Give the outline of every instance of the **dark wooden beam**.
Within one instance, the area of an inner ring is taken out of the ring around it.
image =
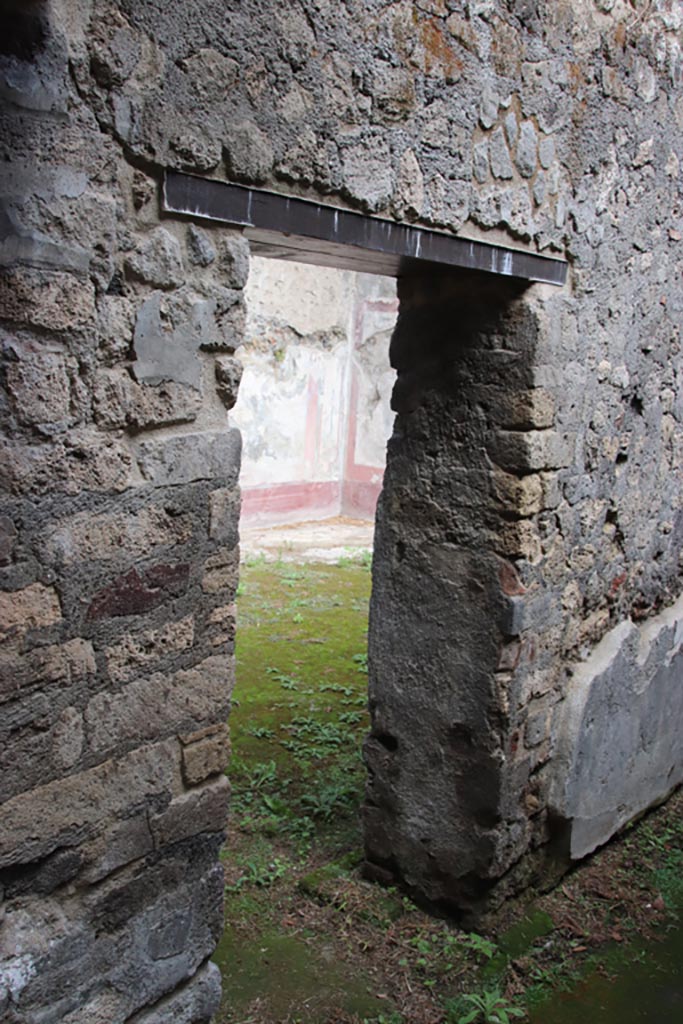
[[[168,170],[165,174],[162,203],[164,212],[222,222],[243,228],[255,254],[392,276],[402,275],[427,264],[460,267],[532,281],[561,285],[566,281],[567,262],[525,251],[464,238],[442,232],[402,224],[298,198]]]

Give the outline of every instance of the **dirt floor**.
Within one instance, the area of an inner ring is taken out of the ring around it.
[[[244,527],[240,530],[242,558],[248,561],[261,558],[267,561],[279,561],[301,563],[317,562],[335,564],[340,559],[357,556],[364,551],[371,551],[373,543],[374,525],[372,521],[355,519],[344,516],[338,516],[330,519],[305,521],[271,527]]]
[[[641,1015],[639,1002],[649,1009],[656,1003],[647,979],[636,982],[639,990],[609,1008],[610,997],[626,990],[625,978],[637,978],[636,964],[660,973],[671,941],[674,972],[683,960],[678,912],[683,906],[683,796],[679,794],[569,875],[553,893],[528,897],[504,912],[491,939],[469,934],[420,912],[401,892],[370,884],[361,877],[360,809],[363,795],[362,740],[369,726],[366,705],[366,635],[370,578],[368,553],[352,558],[346,546],[335,564],[268,561],[262,552],[246,560],[238,597],[238,677],[232,722],[234,799],[230,837],[224,852],[227,928],[215,957],[224,974],[224,1000],[218,1024],[465,1024],[488,1021],[503,1024],[522,1017],[546,1024],[593,1021],[679,1023],[683,1018],[683,987],[675,979],[666,995],[672,1007],[657,1010],[656,1018]]]

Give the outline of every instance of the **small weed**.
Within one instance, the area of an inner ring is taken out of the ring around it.
[[[275,737],[274,731],[268,728],[259,726],[260,727],[252,727],[246,730],[247,734],[255,738],[262,739],[270,739]]]
[[[333,783],[326,785],[314,792],[304,793],[301,798],[301,804],[313,817],[317,817],[329,822],[336,812],[349,809],[355,802],[358,796],[356,786],[348,783],[338,784]]]
[[[496,944],[482,936],[475,933],[471,933],[462,940],[464,946],[474,953],[481,956],[487,960],[491,960],[496,954],[498,950]]]
[[[246,862],[246,870],[233,885],[225,887],[227,892],[236,892],[246,886],[252,886],[258,888],[268,887],[286,874],[290,866],[287,861],[279,857],[274,857],[271,861],[264,863],[257,860]]]
[[[368,670],[368,659],[367,652],[362,652],[352,656],[352,660],[357,666],[357,671],[360,673],[367,674]]]
[[[465,994],[458,1000],[451,1002],[450,1007],[447,1006],[449,1024],[471,1024],[476,1021],[480,1021],[484,1024],[509,1024],[512,1017],[524,1017],[524,1012],[511,1004],[502,996],[498,990],[491,991],[485,991],[481,994]],[[463,1014],[457,1008],[463,1004],[469,1006],[468,1011]]]
[[[282,688],[290,691],[299,689],[300,681],[295,678],[282,673],[275,667],[270,666],[266,668],[266,673],[274,677],[275,681],[279,683]]]

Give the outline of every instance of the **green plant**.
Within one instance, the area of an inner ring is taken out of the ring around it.
[[[251,770],[249,781],[250,789],[259,790],[275,782],[277,778],[277,767],[274,761],[273,760],[263,763],[257,763]]]
[[[356,796],[356,787],[348,783],[333,783],[326,785],[315,791],[304,793],[301,798],[301,805],[314,817],[318,817],[328,821],[332,818],[335,812],[347,809],[352,805]]]
[[[233,885],[226,887],[227,892],[236,892],[245,886],[253,886],[259,888],[268,887],[285,875],[289,867],[288,862],[280,857],[275,857],[270,861],[264,863],[258,860],[251,860],[246,863],[246,872],[240,876]]]
[[[449,1020],[455,1024],[471,1024],[478,1019],[486,1024],[509,1024],[512,1017],[524,1017],[524,1012],[510,1004],[501,994],[498,990],[485,991],[480,994],[466,994],[462,996],[460,1001],[469,1005],[470,1009],[463,1015],[456,1017],[449,1015]]]
[[[362,652],[352,656],[352,660],[357,666],[357,671],[360,673],[367,674],[368,670],[368,659],[367,652]]]
[[[475,933],[471,933],[463,938],[462,942],[465,947],[474,953],[481,956],[490,961],[496,953],[498,948],[495,943]]]
[[[284,690],[298,690],[300,684],[300,680],[282,673],[275,667],[270,666],[266,668],[266,673],[274,677],[275,681],[279,683]]]

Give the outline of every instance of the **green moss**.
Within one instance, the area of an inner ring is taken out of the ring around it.
[[[355,971],[351,973],[343,968],[335,958],[333,948],[270,928],[260,930],[256,926],[248,933],[232,928],[227,928],[214,957],[224,976],[224,991],[222,1008],[217,1017],[217,1024],[240,1021],[251,1006],[257,1007],[266,1001],[272,1019],[322,1024],[334,1018],[334,1008],[343,1008],[346,1013],[366,1017],[376,1015],[385,1005],[372,994],[372,984],[369,978]]]
[[[498,941],[501,951],[512,959],[519,957],[529,949],[537,939],[544,937],[552,932],[556,928],[553,919],[545,912],[537,909],[532,911],[503,934]]]

